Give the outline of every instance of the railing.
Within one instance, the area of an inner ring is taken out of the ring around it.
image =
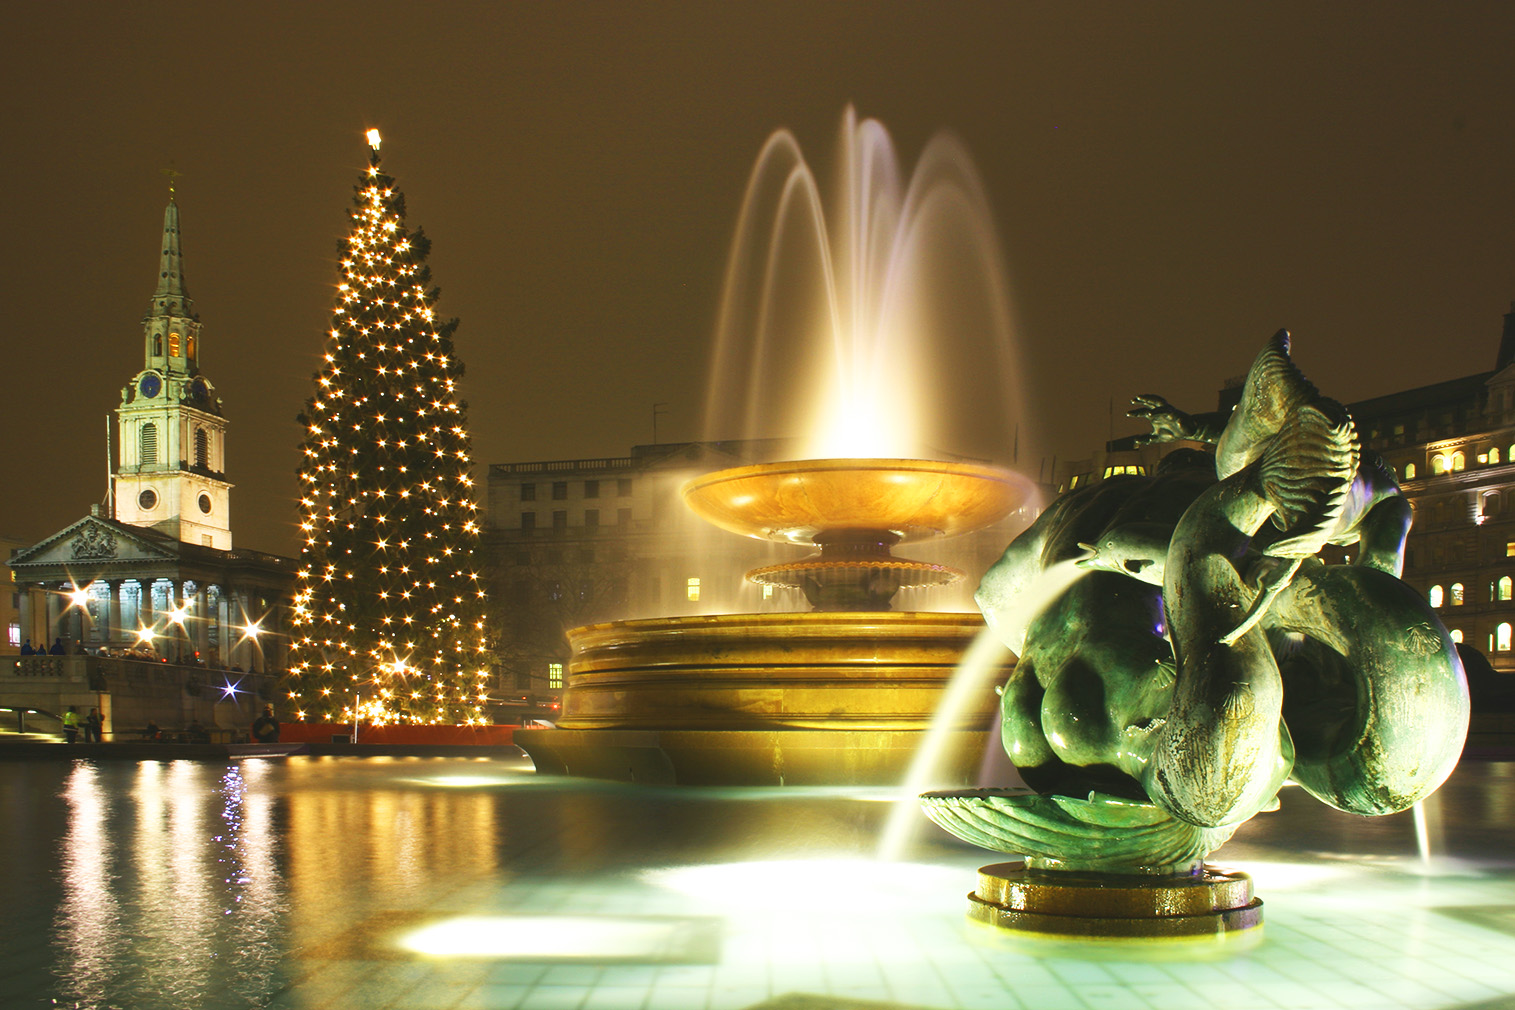
[[[579,471],[577,470],[604,470],[631,469],[636,465],[635,457],[618,457],[616,458],[605,458],[517,463],[492,464],[490,468],[491,473],[512,474]]]

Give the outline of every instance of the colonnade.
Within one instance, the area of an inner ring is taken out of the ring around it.
[[[196,662],[266,672],[273,657],[274,636],[283,632],[276,607],[263,605],[248,592],[188,580],[130,578],[96,581],[80,589],[71,584],[36,584],[19,586],[21,633],[43,652],[59,638],[69,653],[80,647],[126,649],[146,644],[140,632],[151,629],[150,646],[158,656],[176,662]],[[256,621],[256,634],[247,631]]]

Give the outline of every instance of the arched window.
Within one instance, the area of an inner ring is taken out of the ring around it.
[[[1404,465],[1404,478],[1407,480],[1411,480],[1415,479],[1417,471],[1416,463],[1411,462]]]
[[[157,464],[157,432],[156,425],[150,422],[141,427],[139,435],[139,464],[148,465]]]
[[[196,355],[196,344],[197,342],[195,334],[190,334],[187,338],[187,350],[186,357],[193,359]]]
[[[1447,472],[1449,463],[1448,459],[1444,454],[1438,453],[1431,457],[1431,472],[1433,476]]]
[[[208,434],[204,428],[197,428],[195,432],[195,465],[200,468],[205,469],[209,468]]]
[[[1442,606],[1443,602],[1443,587],[1439,585],[1433,585],[1428,592],[1428,600],[1430,605],[1434,608],[1438,608]]]
[[[1501,495],[1497,492],[1489,492],[1482,498],[1481,511],[1482,515],[1489,516],[1497,515],[1501,510]]]
[[[1511,601],[1515,594],[1515,581],[1509,576],[1504,576],[1499,579],[1497,585],[1497,597],[1498,601]]]
[[[170,331],[168,345],[170,357],[178,357],[180,354],[181,342],[180,333]]]
[[[1490,449],[1488,456],[1488,462],[1491,464],[1499,464],[1501,461],[1501,455],[1500,450],[1496,447]]]
[[[1455,472],[1459,472],[1464,470],[1466,465],[1466,457],[1463,451],[1456,451],[1451,454],[1450,469]]]
[[[1496,629],[1495,642],[1495,647],[1496,651],[1504,652],[1511,650],[1512,632],[1512,625],[1507,622],[1498,625]]]
[[[1464,586],[1460,583],[1453,583],[1450,587],[1451,606],[1461,606],[1464,602]]]
[[[1454,643],[1463,643],[1463,632],[1459,629],[1452,629],[1450,632],[1450,637]]]
[[[153,340],[153,354],[156,356],[161,356],[163,350],[161,334],[155,334]]]

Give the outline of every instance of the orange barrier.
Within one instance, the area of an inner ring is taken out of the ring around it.
[[[390,725],[378,726],[360,725],[358,744],[413,746],[447,745],[508,746],[512,744],[515,725]],[[352,724],[285,722],[280,725],[280,743],[326,743],[348,741],[352,735]]]

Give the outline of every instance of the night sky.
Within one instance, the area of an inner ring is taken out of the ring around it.
[[[478,475],[492,462],[617,455],[652,438],[652,404],[666,403],[661,440],[697,439],[723,269],[747,176],[767,135],[788,126],[824,174],[845,105],[885,123],[909,163],[937,130],[952,130],[973,154],[994,206],[1032,398],[1020,465],[1077,454],[1138,427],[1118,415],[1133,392],[1159,392],[1192,409],[1210,409],[1222,378],[1239,374],[1275,328],[1294,331],[1296,361],[1326,394],[1348,401],[1490,369],[1515,283],[1515,4],[827,3],[369,3],[31,4],[7,12],[3,178],[10,229],[4,252],[10,480],[0,508],[0,534],[37,540],[82,516],[105,494],[104,419],[143,360],[141,320],[155,285],[167,167],[178,169],[188,288],[204,325],[200,365],[225,402],[236,544],[292,554],[299,413],[328,327],[339,240],[371,125],[383,130],[385,165],[408,198],[408,224],[429,234],[441,315],[456,316]]]

